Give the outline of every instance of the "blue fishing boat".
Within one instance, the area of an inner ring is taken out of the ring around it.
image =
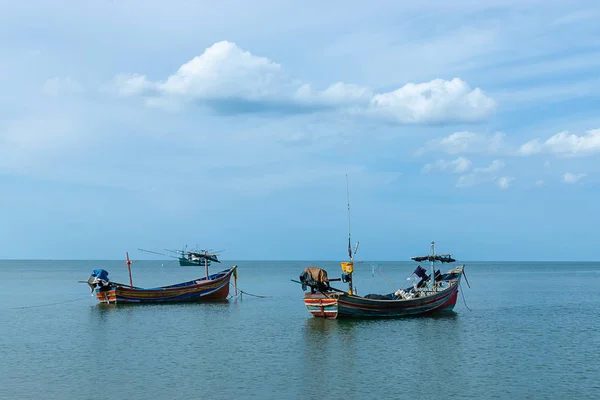
[[[193,302],[213,300],[226,300],[229,294],[230,282],[231,277],[234,276],[234,286],[237,292],[237,266],[233,266],[225,270],[209,275],[207,270],[206,276],[187,281],[166,286],[144,288],[133,286],[131,272],[131,262],[126,252],[126,262],[129,274],[129,285],[111,281],[108,277],[109,273],[103,269],[94,269],[87,282],[99,302],[111,304],[120,303],[148,303]]]
[[[412,257],[413,260],[427,260],[432,262],[432,273],[428,275],[426,270],[419,265],[409,278],[407,285],[391,293],[383,294],[368,294],[364,296],[359,296],[352,282],[352,275],[354,271],[354,264],[353,259],[341,263],[342,273],[342,278],[329,279],[326,270],[314,267],[307,267],[300,276],[300,282],[305,290],[310,288],[309,292],[304,295],[304,302],[309,312],[315,317],[335,319],[352,317],[375,318],[405,317],[452,311],[457,301],[461,279],[464,273],[464,265],[454,267],[445,273],[435,270],[434,266],[436,262],[454,262],[453,258],[448,255],[438,255],[434,253],[434,242],[432,242],[432,254],[424,257]],[[340,280],[347,283],[349,287],[347,291],[332,287],[331,282]]]
[[[420,262],[426,261],[431,262],[431,272],[428,276],[426,269],[418,265],[407,281],[407,285],[387,294],[368,294],[364,296],[359,296],[353,283],[354,259],[359,243],[352,250],[350,234],[350,203],[348,190],[348,250],[349,260],[341,263],[341,278],[329,279],[327,271],[311,265],[300,274],[299,281],[291,280],[301,284],[304,291],[310,288],[310,292],[304,294],[304,302],[309,312],[315,317],[336,319],[352,317],[373,318],[383,318],[413,316],[452,311],[457,301],[461,279],[464,274],[464,265],[454,267],[445,273],[435,270],[435,263],[453,263],[457,261],[449,254],[436,254],[433,240],[431,244],[431,253],[425,256],[411,258],[415,261]],[[341,281],[348,284],[348,290],[341,290],[330,285],[335,281]]]

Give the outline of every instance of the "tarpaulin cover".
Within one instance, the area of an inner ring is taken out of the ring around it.
[[[93,277],[95,277],[99,279],[100,280],[109,281],[108,274],[108,273],[106,270],[102,269],[94,269],[91,275]]]

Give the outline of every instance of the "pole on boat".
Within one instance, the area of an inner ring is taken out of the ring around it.
[[[204,250],[205,255],[204,260],[205,269],[206,273],[206,279],[208,280],[209,275],[208,270],[208,262],[207,255],[208,251],[206,250]]]
[[[347,193],[347,198],[348,220],[348,246],[349,262],[342,262],[341,265],[342,270],[347,276],[347,280],[349,287],[348,294],[353,294],[352,273],[353,275],[353,262],[354,254],[356,251],[353,253],[351,245],[351,240],[350,217],[350,208],[349,191],[348,176],[346,173]]]
[[[431,244],[431,266],[432,270],[431,274],[430,285],[432,291],[435,284],[435,253],[434,242],[432,239]]]
[[[235,296],[237,296],[237,265],[235,265],[234,268],[233,274],[234,278],[234,282]]]
[[[130,283],[130,287],[133,288],[132,280],[131,269],[131,263],[132,263],[129,258],[128,252],[126,252],[126,262],[128,269],[129,279]]]

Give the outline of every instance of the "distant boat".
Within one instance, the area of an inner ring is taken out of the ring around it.
[[[205,266],[206,268],[211,265],[212,262],[220,263],[218,255],[225,250],[216,251],[208,250],[201,250],[195,249],[188,251],[186,246],[185,245],[182,250],[176,250],[166,249],[164,250],[172,254],[166,254],[144,249],[138,249],[138,250],[171,258],[176,258],[178,261],[180,266]]]
[[[218,259],[218,253],[210,253],[209,250],[198,250],[186,251],[184,247],[184,251],[174,250],[172,251],[179,253],[180,255],[178,259],[180,266],[210,266],[212,262],[221,263]]]
[[[352,281],[352,277],[354,270],[354,257],[358,248],[358,242],[353,251],[351,246],[350,235],[350,207],[348,199],[348,216],[349,226],[348,247],[349,261],[341,263],[342,274],[340,278],[329,279],[327,271],[313,266],[306,268],[299,277],[303,290],[310,288],[310,292],[304,295],[304,302],[309,312],[315,317],[334,319],[355,317],[370,318],[386,318],[412,316],[452,311],[456,303],[461,279],[464,273],[464,265],[455,267],[443,274],[439,270],[435,270],[435,262],[448,263],[457,261],[448,254],[436,254],[433,240],[431,244],[431,254],[420,257],[415,257],[411,259],[418,262],[431,261],[431,274],[427,276],[427,271],[419,265],[409,279],[409,287],[399,289],[387,294],[368,294],[364,296],[358,295]],[[347,292],[333,287],[329,283],[340,280],[348,284]]]
[[[237,292],[237,266],[200,278],[189,281],[166,286],[143,288],[133,286],[131,276],[131,262],[127,253],[127,263],[130,281],[129,285],[111,281],[108,277],[108,272],[103,269],[94,269],[87,282],[91,289],[96,295],[97,300],[101,303],[153,303],[205,301],[212,300],[226,300],[229,294],[230,279],[233,275]]]

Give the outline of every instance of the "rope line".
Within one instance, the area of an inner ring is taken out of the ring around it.
[[[271,296],[257,295],[246,292],[238,288],[238,291],[241,293],[251,296],[261,298],[270,298],[274,296]]]
[[[58,302],[51,303],[38,305],[28,306],[14,307],[8,309],[25,309],[43,307],[68,303],[77,301],[89,298],[89,296],[79,298]]]
[[[231,295],[230,293],[230,298],[241,298],[242,294],[244,294],[255,297],[260,298],[272,298],[273,296],[258,295],[246,292],[237,287],[237,291],[240,293],[237,295]],[[230,282],[230,286],[234,284]]]
[[[461,287],[459,283],[460,291],[465,307],[470,311],[473,311],[467,306],[463,291],[462,290],[462,285]]]

